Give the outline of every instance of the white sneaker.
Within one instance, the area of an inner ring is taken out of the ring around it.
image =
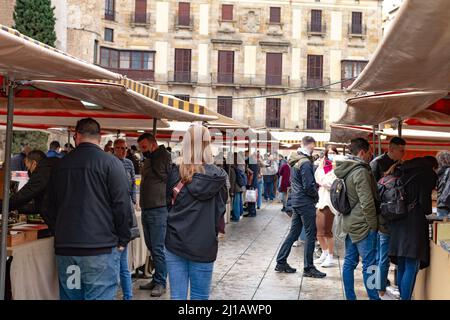
[[[335,266],[335,261],[332,255],[327,255],[326,258],[321,265],[321,267],[326,268],[332,267]]]
[[[323,252],[322,252],[321,256],[313,262],[316,264],[322,264],[326,259],[328,255],[327,253]]]
[[[293,247],[299,247],[299,241],[298,240],[293,243]]]
[[[385,293],[383,296],[379,295],[380,300],[397,300],[395,299],[386,292]]]

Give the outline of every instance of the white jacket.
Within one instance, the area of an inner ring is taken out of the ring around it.
[[[315,173],[315,181],[320,185],[319,192],[319,200],[316,206],[317,209],[324,209],[327,205],[336,216],[338,212],[332,205],[330,195],[330,190],[331,186],[336,178],[335,173],[334,175],[334,170],[332,170],[326,174],[325,173],[323,167],[318,167]]]

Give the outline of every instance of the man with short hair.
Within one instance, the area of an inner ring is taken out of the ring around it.
[[[142,221],[144,232],[144,236],[146,244],[151,253],[155,268],[155,273],[151,282],[145,285],[141,285],[139,289],[146,290],[151,290],[151,296],[155,297],[159,297],[165,292],[167,273],[164,250],[168,214],[166,196],[166,188],[167,180],[171,166],[171,155],[163,145],[158,146],[156,139],[151,133],[144,133],[138,139],[138,145],[145,158],[141,173],[142,178],[140,186],[140,206],[142,210]]]
[[[18,154],[14,155],[11,159],[11,171],[27,171],[27,168],[24,161],[29,152],[33,150],[31,148],[28,144],[24,144],[23,146],[22,144],[21,152]]]
[[[370,162],[370,166],[376,181],[378,182],[384,175],[385,172],[388,171],[391,166],[400,161],[401,161],[405,154],[406,150],[406,141],[399,137],[393,137],[389,143],[388,152],[385,153],[379,156]]]
[[[125,139],[116,139],[113,144],[114,155],[121,161],[125,169],[127,175],[130,198],[134,206],[136,203],[136,191],[135,174],[134,167],[132,161],[126,158],[127,152],[127,144]],[[131,300],[133,296],[131,273],[130,273],[128,265],[128,246],[122,253],[120,259],[120,284],[122,288],[123,296],[123,300]],[[139,235],[139,230],[133,208],[132,224],[131,235],[131,241],[140,236]]]
[[[62,158],[64,155],[60,153],[60,149],[61,147],[59,142],[55,140],[50,143],[48,152],[47,153],[47,157],[50,158]]]
[[[348,300],[356,300],[354,288],[354,271],[359,263],[359,258],[361,255],[363,268],[363,276],[364,282],[368,295],[371,300],[379,300],[378,292],[375,288],[374,283],[369,283],[371,278],[372,273],[376,271],[370,269],[375,266],[376,258],[376,241],[378,229],[377,210],[377,187],[369,165],[368,164],[372,157],[372,148],[367,140],[361,138],[357,138],[352,140],[349,148],[351,153],[343,160],[337,160],[336,163],[335,175],[340,179],[344,179],[347,191],[348,200],[352,209],[350,214],[343,216],[343,230],[347,235],[345,241],[345,255],[343,269],[343,280],[346,298]]]
[[[386,288],[389,282],[388,279],[388,274],[390,263],[388,252],[389,254],[390,233],[388,223],[380,214],[379,216],[379,231],[377,237],[377,254],[376,258],[378,267],[377,280],[379,295],[382,300],[387,300],[391,298],[386,295]],[[376,181],[379,181],[392,166],[403,159],[406,149],[406,141],[399,137],[393,137],[389,143],[388,152],[381,155],[371,161],[370,165]]]
[[[100,148],[101,132],[99,123],[90,117],[77,121],[74,137],[76,148],[64,157],[53,170],[49,185],[49,208],[48,212],[49,226],[55,233],[54,245],[59,276],[60,298],[64,300],[113,300],[117,292],[120,254],[128,244],[131,235],[130,228],[132,216],[132,208],[129,193],[128,180],[122,163],[114,156],[106,153]]]
[[[315,138],[307,136],[302,139],[302,147],[296,152],[291,153],[289,160],[289,164],[291,168],[291,191],[290,195],[292,207],[294,212],[292,216],[290,232],[283,243],[279,251],[277,258],[277,264],[275,270],[279,272],[295,273],[296,269],[292,267],[286,262],[294,243],[299,237],[303,227],[304,227],[307,238],[304,249],[304,269],[303,276],[315,278],[323,278],[327,275],[321,272],[314,267],[313,256],[315,247],[316,231],[316,210],[315,206],[319,199],[317,186],[314,175],[312,155],[315,147]]]

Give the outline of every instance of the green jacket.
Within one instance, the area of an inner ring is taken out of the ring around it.
[[[350,204],[353,208],[350,214],[343,217],[343,231],[348,234],[354,244],[366,238],[370,230],[374,231],[378,231],[378,220],[376,206],[376,198],[378,195],[375,180],[372,174],[370,166],[358,158],[353,156],[348,156],[342,161],[336,161],[335,175],[339,178],[344,178],[347,174],[346,180],[347,194]]]

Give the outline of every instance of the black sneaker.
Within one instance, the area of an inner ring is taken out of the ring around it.
[[[144,285],[140,285],[139,288],[141,290],[153,290],[155,286],[155,283],[152,281]]]
[[[304,270],[303,276],[305,277],[318,278],[322,278],[326,277],[326,274],[322,272],[321,272],[314,267],[311,268],[307,270]]]
[[[286,263],[285,265],[277,264],[275,268],[275,271],[280,272],[291,273],[295,273],[297,271],[296,269],[291,267],[290,265]]]
[[[166,290],[162,285],[156,284],[151,292],[151,297],[159,297],[163,295],[166,291]]]
[[[256,217],[256,214],[244,214],[243,217]]]

